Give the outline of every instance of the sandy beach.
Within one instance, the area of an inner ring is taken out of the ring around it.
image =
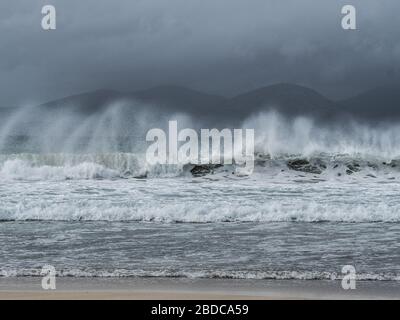
[[[56,290],[42,290],[41,285],[40,278],[30,277],[26,278],[0,278],[0,300],[18,299],[51,300],[63,299],[134,300],[263,300],[290,299],[400,299],[400,287],[398,282],[392,281],[358,281],[356,290],[343,290],[339,281],[262,280],[205,279],[140,278],[136,279],[64,278],[57,279],[57,285]]]

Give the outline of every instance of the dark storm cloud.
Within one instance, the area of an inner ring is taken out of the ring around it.
[[[161,84],[179,84],[210,92],[229,95],[277,82],[292,82],[312,87],[333,97],[345,96],[370,87],[400,81],[400,53],[399,26],[400,2],[396,0],[377,1],[373,0],[330,1],[308,0],[127,0],[43,1],[1,0],[0,8],[0,102],[2,106],[41,102],[79,92],[102,88],[133,90]],[[43,31],[40,26],[41,7],[46,4],[53,4],[57,10],[57,31]],[[341,29],[341,6],[350,3],[357,7],[357,31],[345,31]]]

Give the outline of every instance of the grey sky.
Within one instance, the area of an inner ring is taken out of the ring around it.
[[[0,107],[42,102],[80,92],[103,88],[131,91],[161,84],[176,84],[225,95],[231,95],[277,82],[291,82],[312,87],[333,98],[347,96],[372,87],[400,81],[400,18],[400,2],[396,0],[329,0],[141,0],[1,0],[0,5]],[[344,31],[341,27],[341,6],[352,3],[357,9],[357,31]],[[41,27],[41,7],[46,4],[53,4],[57,10],[57,31],[43,31]]]

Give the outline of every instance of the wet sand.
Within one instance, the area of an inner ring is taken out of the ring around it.
[[[204,300],[289,299],[400,299],[400,282],[392,281],[358,281],[355,290],[343,290],[340,281],[300,280],[250,280],[216,279],[148,278],[56,278],[56,290],[43,290],[41,286],[41,278],[30,277],[18,278],[10,278],[0,278],[0,299],[33,299],[37,300],[48,299],[85,299],[118,300],[122,299],[137,300]]]

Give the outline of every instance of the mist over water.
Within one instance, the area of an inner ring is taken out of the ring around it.
[[[122,103],[110,105],[107,109],[91,114],[86,114],[73,110],[50,110],[44,107],[28,107],[22,108],[10,115],[2,124],[0,131],[0,150],[2,154],[27,152],[38,153],[73,153],[84,152],[88,153],[97,152],[132,151],[141,143],[139,138],[135,139],[135,134],[139,133],[143,123],[147,121],[146,117],[138,111],[134,119],[131,112],[126,112],[126,106]]]
[[[93,113],[86,114],[75,109],[50,110],[44,107],[28,107],[20,108],[0,121],[0,152],[4,154],[28,152],[37,153],[81,153],[114,152],[137,152],[145,150],[146,144],[145,138],[147,130],[155,128],[167,129],[169,120],[177,120],[179,129],[190,128],[213,128],[213,122],[202,119],[187,113],[174,113],[167,110],[156,110],[149,106],[136,107],[121,101]],[[301,116],[290,118],[275,111],[266,111],[252,114],[241,121],[240,128],[253,128],[256,132],[256,151],[272,155],[293,154],[308,155],[316,153],[345,154],[353,155],[357,154],[395,158],[400,155],[400,124],[389,122],[370,123],[342,117],[330,122],[324,121],[308,116]],[[233,116],[227,113],[227,119]],[[208,118],[213,119],[211,113]],[[228,127],[235,127],[233,123]]]
[[[13,183],[13,193],[5,196],[0,218],[4,220],[85,220],[184,222],[245,221],[399,221],[400,204],[392,199],[393,194],[387,185],[396,191],[400,177],[400,125],[386,123],[372,124],[342,117],[329,121],[321,121],[316,117],[307,116],[289,117],[274,111],[257,112],[242,120],[239,128],[255,129],[255,168],[251,174],[239,175],[235,173],[234,164],[216,168],[198,176],[192,174],[193,164],[188,163],[151,165],[146,162],[146,149],[150,143],[145,141],[147,131],[153,128],[161,128],[168,134],[168,120],[178,120],[178,129],[191,128],[196,130],[213,128],[207,119],[199,119],[188,113],[175,113],[148,105],[135,105],[122,101],[101,108],[96,112],[86,113],[73,106],[69,108],[26,107],[18,110],[2,122],[0,144],[0,176],[6,191],[9,183]],[[21,182],[24,189],[27,181],[44,192],[22,200],[15,206],[14,192],[19,188],[17,181]],[[60,187],[70,193],[66,199],[75,199],[73,204],[45,196]],[[358,195],[348,194],[354,183],[364,185],[363,193],[372,195],[368,200]],[[306,200],[305,192],[311,192],[313,200],[333,194],[328,203]],[[248,195],[242,194],[249,184],[255,186]],[[76,189],[82,187],[83,197],[75,198]],[[99,195],[99,199],[88,196],[87,189]],[[205,184],[206,188],[197,190],[193,183]],[[184,194],[191,195],[194,191],[195,197],[181,201]],[[136,183],[147,183],[142,191]],[[117,196],[106,190],[120,190]],[[379,200],[371,190],[381,195]],[[130,195],[121,190],[132,190]],[[177,188],[181,182],[184,189]],[[36,183],[45,183],[40,188]],[[149,199],[147,191],[153,195]],[[106,181],[112,184],[106,187]],[[110,199],[119,199],[117,203]],[[176,192],[169,193],[170,188]]]
[[[14,177],[32,179],[48,178],[71,179],[113,178],[135,176],[167,175],[182,174],[185,163],[175,166],[161,166],[150,167],[145,160],[145,152],[150,143],[145,140],[147,131],[153,128],[160,128],[168,132],[168,120],[178,120],[178,129],[191,128],[198,130],[202,128],[213,129],[212,122],[204,118],[200,119],[192,114],[165,110],[149,105],[138,104],[133,106],[131,102],[119,101],[100,108],[95,112],[82,112],[75,105],[68,108],[50,108],[45,106],[21,108],[1,120],[0,133],[0,176],[5,177]],[[294,157],[310,159],[322,158],[329,162],[342,158],[373,162],[380,167],[383,162],[391,163],[400,156],[400,124],[382,122],[373,124],[343,117],[330,121],[320,121],[317,117],[305,116],[289,117],[274,111],[256,112],[242,120],[239,128],[249,128],[255,130],[255,153],[259,158],[272,160],[281,159],[285,161]],[[230,128],[238,128],[236,124],[232,124]],[[232,119],[232,114],[227,114],[228,119]],[[212,119],[212,114],[207,116]]]
[[[387,251],[380,236],[384,230],[394,247],[399,240],[400,203],[398,199],[400,172],[400,125],[382,122],[373,124],[342,117],[327,122],[311,116],[290,117],[274,111],[255,112],[240,120],[232,121],[230,128],[255,129],[255,169],[251,175],[237,176],[231,166],[224,166],[200,177],[193,176],[188,164],[149,166],[145,160],[146,134],[149,129],[160,128],[168,132],[168,120],[178,120],[178,130],[186,128],[212,128],[212,114],[200,119],[192,114],[121,102],[100,109],[96,112],[83,112],[76,108],[49,109],[45,107],[31,107],[21,108],[0,122],[0,219],[1,237],[9,245],[2,250],[8,258],[1,262],[0,276],[36,276],[45,261],[29,252],[41,252],[43,245],[50,243],[58,249],[53,261],[60,276],[214,277],[268,279],[330,279],[336,275],[332,265],[356,261],[361,278],[375,280],[398,279],[399,272],[396,254]],[[42,236],[33,244],[29,237],[29,230],[48,229],[59,230],[53,235]],[[328,260],[316,260],[316,244],[324,243],[323,249],[333,253]],[[192,258],[176,259],[187,247],[188,239],[199,239],[191,248]],[[378,255],[382,249],[386,251],[379,258],[361,259],[359,255],[363,250]],[[11,241],[19,231],[22,235],[17,255]],[[229,229],[235,229],[241,240],[225,239]],[[355,234],[359,235],[356,248],[344,243],[343,233],[352,244]],[[310,227],[319,229],[317,235],[310,236]],[[206,263],[202,267],[197,264],[199,254]],[[118,266],[109,265],[123,256]],[[287,255],[277,254],[275,248],[285,251]],[[148,245],[137,246],[136,238]],[[102,236],[108,241],[105,250]],[[220,241],[212,241],[218,233]],[[235,120],[231,113],[227,118]]]
[[[311,156],[320,154],[341,155],[382,158],[390,161],[400,156],[400,124],[386,123],[371,124],[351,119],[342,119],[328,123],[326,122],[320,123],[316,120],[310,117],[298,117],[289,120],[275,111],[267,113],[261,113],[244,121],[244,127],[255,127],[256,147],[257,151],[264,154],[268,154],[272,156],[293,155]]]

